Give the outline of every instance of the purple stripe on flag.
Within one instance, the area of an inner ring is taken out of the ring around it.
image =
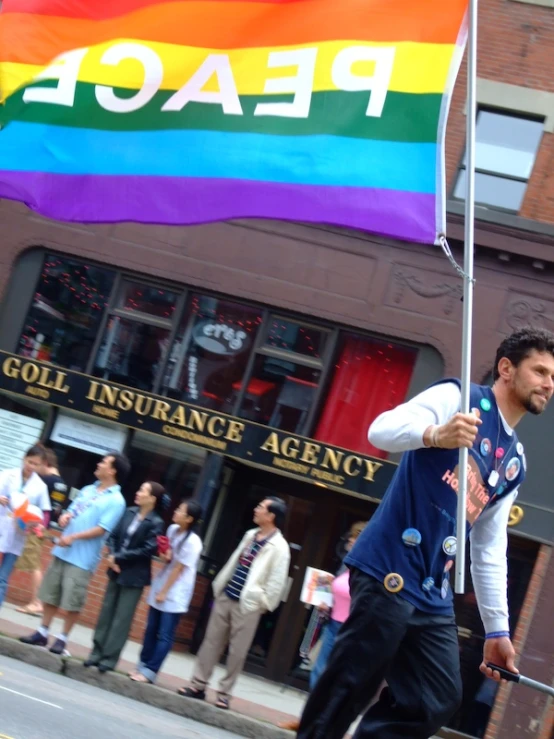
[[[61,221],[107,223],[129,221],[155,224],[190,225],[239,218],[265,218],[292,221],[323,223],[359,229],[388,237],[420,243],[434,244],[436,236],[435,194],[365,188],[301,185],[246,180],[126,176],[94,176],[5,171],[0,170],[0,198],[19,200],[41,215]]]

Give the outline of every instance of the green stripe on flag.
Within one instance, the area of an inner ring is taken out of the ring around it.
[[[23,102],[23,88],[13,94],[0,109],[0,122],[4,125],[12,120],[70,127],[120,131],[163,130],[207,130],[225,132],[247,132],[272,135],[308,136],[313,135],[336,135],[344,137],[405,142],[436,142],[441,100],[441,94],[413,94],[388,92],[382,115],[378,118],[366,116],[370,92],[318,91],[312,94],[309,118],[293,118],[273,116],[255,116],[254,112],[258,103],[276,102],[291,103],[294,95],[266,96],[240,96],[243,115],[226,115],[219,104],[188,103],[180,112],[164,112],[160,109],[174,93],[170,91],[160,91],[145,107],[130,113],[114,113],[104,110],[97,102],[93,84],[78,83],[73,108],[49,104]],[[123,99],[134,95],[136,91],[115,87],[115,94]],[[42,80],[37,86],[48,87],[48,82]]]

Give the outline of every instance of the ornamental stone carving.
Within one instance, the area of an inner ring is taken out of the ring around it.
[[[444,275],[428,270],[420,270],[407,267],[396,267],[393,274],[389,296],[389,304],[418,312],[428,312],[418,308],[417,301],[412,300],[414,295],[426,300],[440,300],[442,305],[442,313],[449,318],[455,312],[457,304],[461,306],[461,299],[463,292],[462,285],[450,280]]]

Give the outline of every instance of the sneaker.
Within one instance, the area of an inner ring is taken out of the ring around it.
[[[67,649],[65,640],[57,638],[54,643],[50,648],[49,651],[54,654],[64,656],[71,656]]]
[[[40,632],[37,631],[28,636],[19,637],[19,641],[23,643],[35,646],[46,647],[48,642],[48,638],[42,635]]]

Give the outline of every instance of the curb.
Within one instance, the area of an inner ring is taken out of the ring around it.
[[[24,644],[12,638],[0,635],[0,655],[21,661],[48,671],[63,675],[67,677],[175,714],[184,717],[252,739],[291,739],[295,734],[259,720],[230,711],[225,711],[203,701],[182,697],[166,689],[151,685],[132,682],[121,673],[113,672],[102,674],[93,669],[85,669],[82,662],[76,659],[56,656],[44,649]]]

